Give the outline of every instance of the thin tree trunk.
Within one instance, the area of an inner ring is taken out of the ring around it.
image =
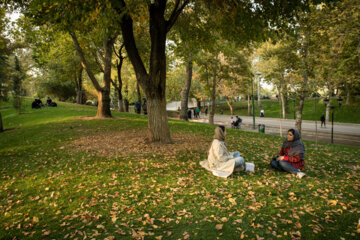
[[[216,94],[215,96],[216,90],[216,86],[217,68],[217,62],[218,60],[217,55],[216,55],[214,63],[213,76],[212,86],[211,93],[211,107],[209,117],[209,124],[214,125],[215,105],[216,105]]]
[[[351,92],[351,88],[349,84],[347,82],[346,84],[346,92],[347,96],[346,99],[346,103],[344,104],[349,105],[351,105],[353,102],[353,97]]]
[[[0,132],[3,132],[4,130],[2,119],[2,116],[0,111]]]
[[[76,84],[77,88],[77,91],[76,89],[77,94],[76,99],[77,104],[82,104],[83,102],[83,97],[82,80],[82,76],[83,68],[81,67],[79,71],[79,76],[78,74]]]
[[[263,107],[261,105],[261,100],[260,85],[260,76],[258,76],[257,90],[258,102],[258,108],[259,108]]]
[[[122,56],[122,50],[124,46],[124,44],[122,44],[119,50],[119,53],[117,53],[113,45],[115,55],[118,57],[119,61],[117,59],[116,62],[117,71],[118,79],[118,85],[113,83],[114,86],[118,96],[118,105],[120,112],[124,112],[124,103],[122,93],[122,85],[123,87],[122,80],[122,76],[121,71],[125,57]]]
[[[252,116],[252,108],[251,103],[250,94],[247,94],[248,104],[248,116]]]
[[[229,107],[231,114],[232,116],[233,114],[233,101],[228,97],[226,97],[226,101]]]
[[[304,103],[304,101],[305,97],[303,92],[300,97],[299,105],[298,105],[296,113],[296,121],[295,126],[297,130],[298,130],[300,134],[301,132],[302,118],[302,114]]]
[[[331,101],[332,89],[329,85],[328,90],[329,92],[327,97],[329,100],[327,104],[326,105],[326,122],[329,122],[330,118],[330,111]]]
[[[105,53],[104,62],[104,85],[105,86],[101,87],[90,67],[86,59],[82,49],[74,32],[69,32],[73,40],[75,48],[80,56],[82,66],[87,73],[95,88],[97,92],[98,98],[98,109],[96,117],[100,118],[104,118],[111,117],[110,104],[110,94],[111,70],[112,48],[115,38],[109,37],[103,37],[103,45]]]
[[[188,121],[188,113],[187,115],[188,109],[188,97],[191,85],[192,77],[192,68],[193,70],[192,56],[193,55],[189,54],[187,67],[186,69],[187,77],[185,85],[181,93],[181,106],[180,119],[187,121]]]
[[[282,109],[282,118],[285,119],[286,119],[286,100],[283,92],[281,92],[280,97],[281,97]]]
[[[305,38],[303,55],[304,67],[302,76],[303,78],[302,88],[300,94],[299,99],[300,99],[296,114],[296,119],[295,126],[296,128],[299,132],[301,135],[302,123],[302,115],[305,97],[307,85],[308,83],[309,70],[308,57],[309,44],[310,38],[310,31],[308,28],[305,33]]]

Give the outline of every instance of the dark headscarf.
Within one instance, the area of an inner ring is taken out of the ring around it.
[[[222,126],[218,126],[215,128],[215,132],[214,139],[216,139],[221,141],[225,141],[225,137],[223,128],[226,129]]]
[[[302,160],[304,159],[305,153],[305,148],[303,142],[301,141],[301,137],[299,132],[295,129],[290,129],[289,131],[293,132],[294,136],[294,137],[293,141],[287,141],[287,137],[283,143],[282,148],[285,148],[290,147],[290,149],[288,155],[289,156],[294,156],[299,155]]]

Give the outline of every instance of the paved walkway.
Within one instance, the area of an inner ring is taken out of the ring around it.
[[[258,131],[258,124],[265,124],[265,132],[269,134],[280,135],[280,125],[281,123],[283,135],[284,137],[288,129],[295,127],[295,120],[288,119],[270,118],[264,118],[256,117],[255,122],[255,130],[253,128],[253,118],[248,116],[241,116],[243,121],[242,125],[242,129],[247,131]],[[360,124],[342,123],[338,123],[334,122],[334,143],[347,145],[356,146],[360,147]],[[316,141],[316,126],[317,124],[318,141],[325,142],[331,142],[331,122],[327,123],[326,127],[321,128],[320,120],[316,123],[314,121],[302,120],[302,138],[310,140]],[[231,124],[231,115],[215,115],[214,120],[216,124],[221,124],[225,125],[230,128]],[[208,123],[208,116],[202,115],[200,119],[192,119],[191,121],[201,122]]]

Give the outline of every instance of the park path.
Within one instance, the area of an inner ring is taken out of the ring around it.
[[[280,135],[280,123],[281,121],[283,137],[285,135],[288,129],[295,127],[295,120],[289,119],[269,118],[265,118],[255,117],[255,130],[253,128],[253,117],[247,116],[241,116],[242,120],[243,120],[242,129],[247,131],[258,131],[258,124],[265,124],[265,133],[270,134],[276,135]],[[334,122],[334,143],[360,147],[360,124],[342,123]],[[316,121],[302,120],[302,138],[315,141],[316,124],[317,124],[318,140],[320,142],[331,142],[331,122],[327,123],[326,127],[320,128],[320,121],[314,122]],[[230,128],[231,124],[231,115],[215,115],[214,120],[216,124],[221,124],[225,125]],[[208,123],[208,117],[203,114],[200,119],[192,119],[191,121],[197,122]]]

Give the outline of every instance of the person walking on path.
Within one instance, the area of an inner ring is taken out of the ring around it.
[[[280,170],[294,174],[298,178],[302,178],[307,175],[301,171],[304,166],[305,149],[304,145],[301,140],[301,137],[299,133],[296,129],[289,129],[288,132],[287,137],[283,143],[279,155],[273,158],[270,163],[270,166],[275,169]]]
[[[324,124],[324,127],[326,127],[325,116],[325,114],[322,114],[320,119],[321,121],[321,126],[322,128]]]

